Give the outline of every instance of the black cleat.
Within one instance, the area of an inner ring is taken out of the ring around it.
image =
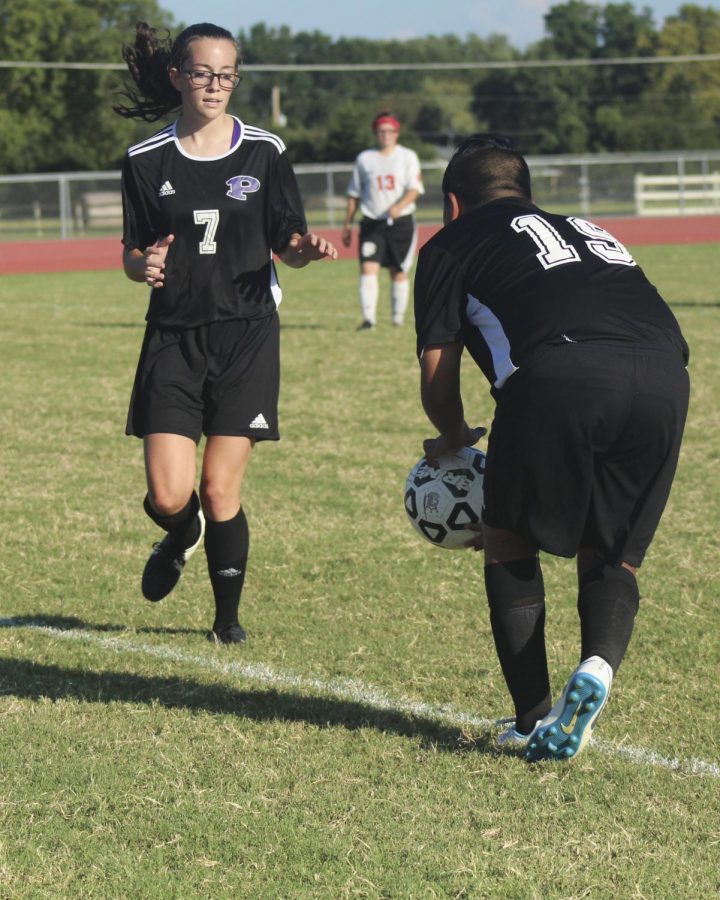
[[[205,529],[205,521],[201,510],[198,510],[198,518],[200,525],[200,533],[196,541],[191,547],[184,549],[179,548],[174,538],[168,533],[162,541],[154,544],[152,552],[144,568],[141,585],[143,596],[151,602],[158,602],[168,595],[177,585],[185,565],[202,541]]]
[[[213,627],[213,630],[209,633],[208,639],[211,643],[218,644],[244,644],[247,640],[247,635],[242,625],[236,622],[229,625]]]
[[[375,324],[369,320],[365,320],[355,329],[358,331],[362,331],[371,330],[375,328]]]

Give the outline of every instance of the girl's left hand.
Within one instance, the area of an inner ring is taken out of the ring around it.
[[[295,265],[302,265],[308,262],[325,258],[332,259],[337,259],[338,253],[333,244],[326,239],[312,232],[301,235],[293,235],[286,250],[280,257],[291,266],[295,260]],[[294,256],[296,260],[286,259],[286,254]]]

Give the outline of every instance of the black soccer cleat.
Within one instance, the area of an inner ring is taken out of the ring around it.
[[[157,602],[165,598],[177,585],[185,565],[202,541],[205,529],[205,521],[202,511],[198,510],[197,516],[200,526],[200,533],[195,543],[190,547],[182,549],[171,535],[167,534],[163,540],[154,544],[152,552],[144,568],[141,585],[143,596],[151,602]]]
[[[247,642],[247,635],[243,626],[236,622],[229,625],[221,626],[214,626],[207,639],[212,643],[220,645],[241,644]]]

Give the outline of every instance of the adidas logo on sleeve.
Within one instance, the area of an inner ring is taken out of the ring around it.
[[[262,413],[258,413],[258,414],[253,420],[250,424],[249,427],[253,429],[269,429],[269,426],[267,422]]]

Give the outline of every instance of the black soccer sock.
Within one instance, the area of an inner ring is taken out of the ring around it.
[[[199,497],[194,490],[187,504],[177,513],[168,516],[160,515],[152,506],[147,494],[143,503],[146,514],[161,528],[170,534],[177,543],[180,549],[184,550],[195,544],[199,537],[201,526],[198,516],[200,506]]]
[[[581,626],[581,660],[596,655],[605,660],[612,667],[614,674],[622,662],[631,638],[635,619],[639,606],[640,594],[635,576],[626,567],[601,564],[581,577],[578,598],[578,610]]]
[[[238,622],[238,613],[249,551],[249,527],[242,507],[234,518],[220,522],[208,520],[206,524],[205,547],[209,573],[214,595],[216,611],[213,629],[221,628]]]
[[[552,706],[544,636],[545,614],[544,585],[539,560],[534,557],[484,566],[485,583],[490,611],[490,620],[497,653],[503,674],[515,707],[517,731],[527,734],[534,728],[536,721],[546,715]]]

